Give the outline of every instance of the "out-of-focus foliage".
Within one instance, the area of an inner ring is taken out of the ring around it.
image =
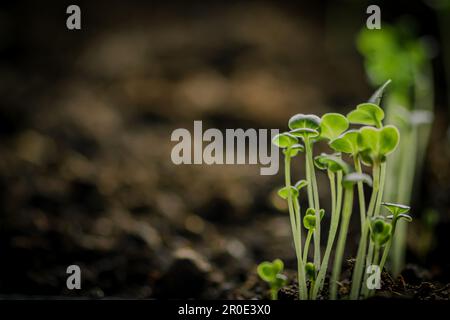
[[[400,101],[404,101],[408,96],[414,81],[414,74],[420,71],[426,62],[428,57],[428,51],[426,45],[421,41],[414,38],[406,28],[391,26],[384,23],[382,29],[378,30],[370,30],[365,28],[361,30],[357,38],[357,45],[359,52],[365,56],[365,67],[370,80],[373,85],[380,85],[388,79],[392,79],[391,89]]]

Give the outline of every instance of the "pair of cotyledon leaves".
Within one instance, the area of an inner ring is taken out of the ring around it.
[[[284,264],[281,259],[276,259],[271,262],[267,261],[260,263],[257,268],[257,272],[261,279],[269,283],[273,289],[278,289],[286,285],[287,281],[287,277],[281,273],[284,268]]]
[[[305,228],[306,229],[310,231],[314,231],[316,227],[316,223],[317,224],[315,212],[316,212],[314,208],[308,208],[303,219],[303,224]],[[320,219],[321,221],[324,216],[324,212],[325,213],[324,209],[320,209],[319,212]]]

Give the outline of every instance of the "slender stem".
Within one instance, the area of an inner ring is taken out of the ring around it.
[[[350,299],[355,300],[359,298],[360,292],[363,276],[363,272],[365,264],[367,247],[368,236],[369,230],[369,221],[373,214],[378,194],[379,188],[379,164],[374,164],[372,171],[373,181],[373,185],[372,192],[367,213],[367,222],[365,222],[362,232],[357,255],[353,272],[352,281],[352,286],[350,295]]]
[[[293,237],[296,255],[297,254],[299,253],[298,241],[297,232],[297,223],[295,217],[294,207],[293,200],[291,193],[289,191],[288,200],[288,208],[290,217],[290,221]],[[286,155],[285,158],[285,184],[287,188],[291,187],[290,166],[290,162],[291,158],[290,157]]]
[[[359,245],[352,278],[352,285],[350,295],[350,300],[357,300],[359,297],[361,285],[362,277],[364,266],[365,254],[366,256],[367,243],[369,227],[369,221],[367,218],[361,236]]]
[[[373,214],[374,217],[380,216],[379,215],[381,207],[381,201],[382,201],[385,182],[386,168],[386,162],[382,162],[380,167],[379,178],[379,190],[377,195],[376,202]],[[372,265],[373,261],[374,251],[374,243],[370,241],[366,262],[366,267]],[[363,294],[366,298],[367,297],[370,290],[367,286],[363,286]],[[367,281],[368,275],[366,272],[364,279],[364,283],[368,282]]]
[[[297,229],[296,232],[298,236],[297,244],[298,246],[299,253],[301,256],[302,252],[302,224],[300,210],[300,206],[298,197],[295,197],[294,202],[294,206],[296,225]]]
[[[295,210],[291,193],[289,193],[288,200],[288,204],[290,219],[294,242],[294,245],[297,258],[298,277],[299,289],[299,299],[304,300],[308,299],[308,293],[306,283],[305,269],[301,254],[301,244],[300,235],[298,231],[300,223],[298,219],[296,223],[296,213],[293,211]],[[290,168],[290,157],[285,155],[285,184],[288,189],[291,185]]]
[[[398,221],[394,221],[391,233],[391,236],[386,245],[384,249],[380,264],[380,269],[382,273],[384,267],[392,245],[393,239],[396,233],[397,223],[400,221],[396,220]]]
[[[305,246],[303,254],[303,260],[305,263],[309,260],[307,259],[308,257],[309,246],[313,233],[313,231],[309,230],[307,234],[307,237],[305,241]]]
[[[381,204],[383,196],[385,184],[386,170],[386,162],[382,162],[380,167],[381,167],[380,173],[379,192],[377,196],[377,199],[375,207],[374,216],[376,217],[379,215],[381,207]]]
[[[375,265],[379,266],[379,261],[380,247],[377,245],[375,245],[374,255],[373,260],[373,265]],[[375,290],[374,289],[370,289],[367,294],[368,296],[372,296],[375,292]],[[382,270],[380,267],[380,276],[382,271]]]
[[[384,249],[380,264],[380,271],[382,272],[386,262],[391,246],[392,242],[392,238],[391,238],[386,245]]]
[[[314,203],[312,182],[310,166],[307,152],[305,152],[305,163],[306,179],[308,183],[307,186],[308,204],[309,208],[314,208]],[[305,144],[306,146],[306,141]]]
[[[337,289],[338,281],[340,277],[343,257],[344,253],[349,223],[352,211],[353,197],[353,186],[345,189],[345,193],[343,211],[342,221],[338,241],[337,243],[336,254],[332,274],[331,282],[330,286],[330,298],[334,301],[337,297]]]
[[[336,182],[337,188],[337,201],[336,212],[339,218],[338,217],[338,221],[341,217],[341,215],[343,200],[343,188],[342,183],[343,173],[342,171],[338,171],[337,176],[337,184]],[[324,281],[322,281],[321,288],[322,290],[324,283]],[[337,223],[338,226],[339,222],[339,220]]]
[[[313,198],[316,220],[316,224],[314,234],[314,264],[317,271],[320,267],[321,255],[320,240],[321,236],[320,227],[321,222],[320,215],[320,207],[319,200],[317,183],[312,155],[312,144],[309,139],[310,138],[305,138],[305,143],[307,160],[309,164],[308,163],[310,177],[310,181],[308,181],[312,184]]]
[[[315,300],[317,297],[320,288],[322,288],[327,270],[328,268],[328,264],[335,237],[337,232],[339,222],[340,212],[340,208],[337,212],[337,202],[335,174],[328,169],[328,176],[330,181],[331,197],[332,207],[331,220],[328,238],[326,249],[324,255],[320,269],[311,295],[311,299]],[[342,200],[342,188],[340,180],[338,186],[338,192],[341,194],[340,199],[340,203]],[[339,181],[342,177],[342,173],[343,172],[339,171],[338,176]]]
[[[401,157],[403,165],[400,172],[397,203],[408,204],[409,205],[412,191],[413,180],[416,163],[417,137],[416,128],[408,132],[405,132],[404,139],[404,143],[401,147]],[[399,221],[398,229],[394,237],[392,255],[392,271],[395,277],[400,273],[404,265],[406,245],[407,224],[403,221]]]
[[[365,222],[366,216],[366,209],[364,192],[363,183],[364,182],[360,181],[357,184],[359,203],[360,214],[361,226],[361,231],[363,230]],[[354,156],[354,161],[355,169],[357,173],[362,174],[361,162],[358,154]]]
[[[316,281],[313,278],[310,283],[310,286],[309,297],[312,301],[314,299],[313,296],[313,289],[315,286]]]
[[[274,289],[272,289],[270,290],[271,294],[271,300],[278,300],[278,290]]]

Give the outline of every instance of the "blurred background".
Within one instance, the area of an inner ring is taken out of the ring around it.
[[[374,90],[366,74],[363,58],[356,48],[356,38],[367,19],[366,9],[369,4],[380,4],[383,23],[407,19],[410,32],[418,39],[425,39],[430,49],[435,114],[428,146],[423,152],[424,162],[413,191],[412,202],[414,221],[409,230],[406,261],[422,271],[421,278],[449,282],[450,198],[449,87],[449,28],[445,27],[449,11],[444,1],[323,1],[288,3],[262,1],[242,2],[177,1],[169,2],[135,1],[20,1],[0,4],[0,297],[61,296],[151,298],[184,297],[207,298],[251,298],[261,294],[251,284],[256,264],[264,260],[282,258],[289,268],[296,268],[289,223],[283,202],[273,192],[282,184],[283,176],[260,176],[259,166],[233,165],[174,165],[170,160],[172,131],[177,128],[193,129],[193,120],[202,120],[204,128],[286,128],[289,117],[296,113],[348,112],[357,104],[367,100]],[[80,265],[82,272],[82,290],[66,289],[66,267],[72,264]],[[69,31],[66,27],[66,9],[71,3],[81,6],[81,31]],[[348,256],[354,256],[359,235],[356,218],[354,229],[350,231]],[[320,197],[325,204],[328,200],[327,187]],[[296,180],[301,178],[302,163],[298,163]],[[319,183],[327,184],[326,175],[319,175]]]

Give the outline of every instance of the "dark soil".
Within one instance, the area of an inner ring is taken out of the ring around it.
[[[175,165],[169,160],[174,143],[169,138],[174,129],[185,128],[192,131],[193,121],[202,119],[205,128],[284,128],[289,117],[296,113],[345,112],[368,97],[372,90],[367,84],[361,59],[354,48],[354,35],[360,27],[361,8],[342,7],[334,23],[327,22],[328,14],[341,8],[316,1],[289,4],[258,2],[205,5],[204,0],[194,4],[178,1],[180,5],[134,1],[78,1],[84,11],[82,32],[67,32],[64,21],[65,3],[20,1],[0,5],[0,158],[0,297],[85,297],[242,299],[266,298],[267,288],[255,275],[254,270],[261,261],[281,258],[290,270],[296,268],[286,204],[273,192],[283,183],[283,176],[260,176],[258,166],[237,166]],[[377,295],[435,299],[448,297],[447,287],[432,281],[450,282],[450,257],[447,253],[450,233],[450,144],[445,144],[448,124],[445,105],[439,104],[423,176],[428,179],[418,179],[412,212],[414,219],[408,244],[408,261],[427,268],[431,277],[409,271],[395,281],[385,276],[382,290]],[[82,289],[70,291],[66,288],[66,268],[74,263],[82,269]],[[356,251],[359,228],[350,225],[348,241],[349,256]],[[423,217],[430,210],[439,215],[439,224],[427,224]],[[279,298],[295,297],[295,283],[283,290]],[[296,162],[295,174],[304,177],[303,166]],[[326,206],[330,195],[322,193],[319,200]],[[320,174],[318,183],[328,185],[326,177]],[[348,288],[348,282],[342,281],[342,293]],[[328,229],[329,219],[326,215],[323,228]]]
[[[374,295],[368,298],[372,300],[395,299],[434,300],[450,300],[450,283],[444,284],[431,280],[429,272],[414,265],[408,265],[402,273],[395,279],[387,272],[383,272],[381,282],[381,288],[377,290]],[[233,292],[232,297],[238,299],[269,299],[269,293],[267,285],[253,272],[244,285]],[[287,274],[290,280],[290,284],[279,291],[279,300],[298,300],[298,285],[295,272],[287,269]],[[345,277],[339,284],[338,299],[347,299],[351,286],[351,271],[353,266],[354,260],[348,260],[344,265],[343,273]],[[329,279],[327,276],[324,286],[324,291],[318,296],[318,300],[328,299],[328,293]]]

